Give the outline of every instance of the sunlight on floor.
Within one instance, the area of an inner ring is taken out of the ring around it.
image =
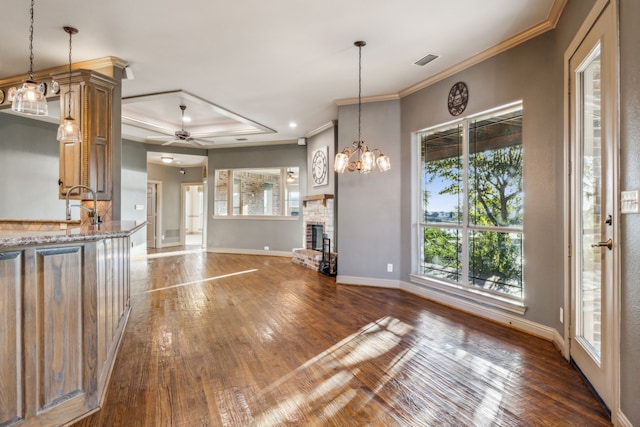
[[[256,269],[247,270],[218,276],[198,280],[189,282],[172,285],[154,289],[147,290],[137,294],[144,294],[156,292],[175,288],[184,287],[192,285],[199,284],[221,279],[240,275],[244,274],[253,273],[259,271]],[[137,295],[136,293],[132,295]]]

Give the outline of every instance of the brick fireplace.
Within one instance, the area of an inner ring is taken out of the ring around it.
[[[293,254],[292,261],[311,269],[319,270],[322,259],[322,237],[330,238],[330,251],[334,264],[337,256],[334,251],[334,243],[335,239],[334,230],[334,202],[333,195],[327,194],[305,197],[302,202],[303,225],[304,235],[304,246],[293,250]]]

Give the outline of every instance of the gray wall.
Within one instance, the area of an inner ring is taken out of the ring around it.
[[[338,276],[362,277],[389,280],[400,280],[401,246],[401,194],[408,193],[410,187],[401,187],[401,177],[410,173],[409,164],[401,164],[400,101],[375,102],[362,104],[362,138],[371,149],[378,148],[391,158],[391,169],[386,172],[375,171],[368,174],[346,171],[342,174],[337,174],[337,228]],[[357,133],[358,105],[339,106],[338,151],[358,140]],[[393,264],[395,269],[392,273],[387,272],[387,264]]]
[[[145,147],[140,143],[128,140],[123,140],[122,149],[122,166],[121,175],[122,179],[121,190],[121,220],[131,220],[146,221],[146,193],[147,169],[147,159]],[[143,210],[136,210],[135,205],[141,205],[145,207]]]
[[[469,115],[519,100],[523,100],[524,188],[524,249],[526,264],[524,268],[526,319],[552,327],[563,333],[563,326],[559,320],[559,310],[564,304],[564,249],[563,244],[564,184],[563,107],[563,54],[594,1],[570,1],[556,30],[547,33],[418,92],[402,99],[402,168],[405,172],[402,177],[402,188],[412,188],[411,175],[407,173],[412,167],[411,134],[415,131],[452,120],[446,108],[447,94],[456,81],[464,81],[469,89],[469,103],[463,115]],[[402,278],[408,281],[408,274],[412,272],[413,257],[411,241],[413,232],[410,191],[402,191],[402,247],[403,255]]]
[[[262,251],[266,245],[273,251],[290,252],[293,248],[302,247],[302,216],[290,220],[249,219],[237,218],[216,219],[212,216],[215,179],[215,169],[222,169],[265,167],[300,167],[300,180],[301,198],[305,196],[304,191],[307,187],[306,146],[299,146],[295,143],[265,147],[234,148],[210,150],[209,159],[209,175],[208,180],[210,189],[207,203],[209,213],[207,235],[207,250],[226,249],[256,251]]]
[[[640,215],[622,215],[621,222],[621,295],[622,308],[621,313],[621,405],[623,412],[633,425],[640,426],[640,372],[638,358],[640,354],[640,262]],[[620,130],[621,190],[640,190],[640,72],[640,56],[638,50],[638,42],[640,38],[640,28],[636,20],[640,15],[640,3],[636,0],[620,0],[620,49],[621,125]]]
[[[337,126],[334,126],[314,136],[307,139],[307,164],[309,165],[307,175],[307,182],[309,183],[307,191],[307,196],[326,194],[330,194],[335,195],[335,174],[332,169],[333,161],[335,154],[337,138]],[[312,171],[311,157],[314,151],[324,147],[328,147],[328,184],[320,186],[314,186]]]
[[[147,179],[153,181],[158,181],[162,182],[162,201],[161,212],[162,217],[161,232],[165,237],[160,243],[164,246],[180,244],[180,236],[181,218],[180,214],[181,204],[181,183],[189,183],[202,182],[202,167],[184,167],[185,174],[180,173],[181,166],[168,166],[151,163],[147,164]],[[146,205],[146,181],[145,183],[145,207]]]
[[[56,140],[57,124],[50,123],[18,115],[14,115],[3,111],[0,115],[0,218],[29,219],[65,219],[65,201],[58,198],[59,158],[58,140]],[[80,215],[78,209],[73,209],[73,218],[78,219]]]

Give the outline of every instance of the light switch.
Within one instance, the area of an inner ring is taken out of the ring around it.
[[[633,191],[621,191],[621,213],[623,214],[636,213],[640,213],[639,200],[639,190]]]
[[[136,204],[135,206],[135,210],[139,211],[144,210],[144,205],[140,204]]]

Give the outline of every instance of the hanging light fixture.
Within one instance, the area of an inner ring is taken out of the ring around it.
[[[357,41],[353,44],[359,48],[359,79],[358,84],[359,88],[358,97],[358,140],[353,142],[351,146],[345,148],[335,156],[334,168],[336,172],[343,173],[346,169],[350,172],[357,171],[361,173],[368,173],[375,169],[377,163],[379,170],[383,172],[390,169],[390,159],[378,149],[369,149],[365,141],[361,140],[361,73],[361,69],[362,57],[361,53],[362,47],[366,45],[366,41]]]
[[[67,114],[58,129],[57,136],[57,141],[75,142],[79,142],[82,140],[80,128],[76,120],[72,116],[72,100],[74,92],[71,90],[72,78],[72,35],[79,33],[76,28],[65,26],[63,28],[65,32],[69,34],[69,56],[68,79],[68,90],[65,95],[64,99],[67,110]]]
[[[29,45],[30,59],[29,78],[23,84],[21,88],[17,90],[12,103],[11,109],[16,112],[30,115],[45,116],[49,113],[46,100],[39,88],[40,84],[34,80],[33,71],[33,34],[34,12],[34,0],[31,0],[30,15],[30,28]]]

